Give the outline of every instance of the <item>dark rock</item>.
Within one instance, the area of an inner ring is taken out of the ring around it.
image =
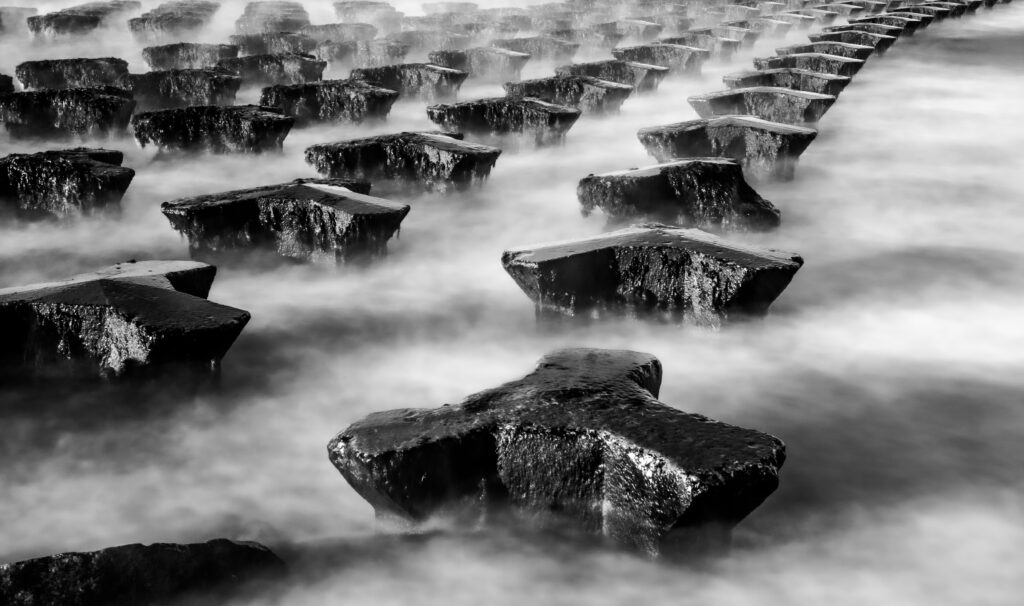
[[[661,162],[667,162],[679,158],[712,156],[732,158],[742,165],[748,179],[767,179],[792,180],[799,157],[818,134],[814,129],[771,122],[751,116],[730,116],[719,118],[694,120],[662,126],[641,129],[637,135],[647,152]]]
[[[38,9],[26,7],[0,6],[0,32],[9,35],[17,35],[28,31],[27,18],[38,15]]]
[[[739,72],[725,75],[722,79],[729,88],[741,88],[766,86],[775,87],[782,87],[836,96],[851,82],[851,77],[815,72],[803,69],[789,68],[778,68],[756,71]]]
[[[15,75],[26,89],[59,89],[92,87],[115,86],[128,74],[128,63],[120,58],[106,58],[91,58],[27,61],[16,66]]]
[[[173,0],[159,5],[153,10],[128,21],[129,28],[136,40],[143,41],[182,37],[205,27],[209,24],[220,7],[220,2],[205,0]]]
[[[441,66],[423,63],[410,63],[367,68],[357,68],[352,71],[350,79],[361,80],[380,87],[396,91],[403,96],[420,98],[430,101],[452,99],[456,97],[459,89],[468,76],[467,72]]]
[[[571,61],[579,47],[576,43],[567,42],[548,36],[527,37],[491,40],[491,46],[529,54],[536,61],[557,61],[562,62]]]
[[[802,29],[808,29],[814,25],[816,20],[813,16],[788,11],[773,14],[773,18],[785,21],[791,23],[795,28]]]
[[[852,24],[823,28],[822,32],[827,33],[850,32],[865,33],[896,38],[902,35],[903,29],[893,26],[878,24],[862,23]],[[873,41],[867,45],[875,46],[875,41],[885,39],[865,37]]]
[[[463,50],[437,51],[432,52],[428,55],[428,59],[431,63],[458,70],[468,73],[471,78],[482,79],[495,82],[518,81],[522,69],[531,58],[529,54],[496,47],[476,47]]]
[[[880,13],[886,11],[890,3],[890,0],[847,0],[849,4],[854,4],[863,7],[866,13]]]
[[[261,33],[240,34],[229,36],[230,44],[238,47],[240,56],[255,55],[284,54],[308,54],[313,52],[319,44],[316,40],[306,35],[287,32],[265,32]]]
[[[610,60],[566,65],[557,67],[555,71],[557,75],[571,75],[588,76],[632,86],[638,92],[655,91],[669,71],[667,67],[616,59]]]
[[[583,28],[548,29],[544,31],[543,35],[569,43],[577,44],[580,48],[585,48],[589,50],[610,50],[619,44],[624,37],[614,27],[608,28],[602,28],[595,26]]]
[[[13,154],[0,159],[0,205],[13,207],[16,215],[29,217],[89,214],[111,205],[117,205],[133,179],[136,171],[122,166],[123,156],[122,152],[99,149],[79,148],[30,154]]]
[[[413,30],[394,33],[388,36],[386,40],[408,46],[411,52],[427,52],[435,50],[458,50],[470,47],[473,41],[470,35],[448,32]]]
[[[880,55],[884,53],[897,39],[896,37],[872,33],[864,31],[858,31],[850,30],[848,31],[841,31],[812,34],[808,37],[814,42],[841,42],[869,46],[873,46]]]
[[[246,105],[242,106],[198,106],[141,113],[135,115],[131,120],[136,140],[144,147],[148,144],[155,144],[161,151],[172,150],[192,151],[204,150],[217,153],[279,151],[294,122],[294,118],[284,115],[276,108]]]
[[[0,94],[12,93],[15,92],[14,79],[10,76],[0,74]]]
[[[74,137],[103,137],[126,130],[135,105],[130,92],[113,87],[54,90],[49,89],[0,94],[0,120],[13,137],[67,138]]]
[[[333,5],[336,15],[340,21],[352,23],[368,23],[374,25],[382,35],[401,31],[403,14],[386,2],[357,0],[355,1],[335,2]]]
[[[408,132],[311,146],[305,150],[305,158],[319,173],[334,178],[363,179],[369,180],[390,179],[417,182],[430,190],[445,191],[451,188],[463,189],[485,180],[502,151],[497,148],[465,142],[451,136],[432,133],[415,133]]]
[[[155,70],[192,69],[209,69],[217,66],[220,61],[237,58],[239,50],[236,46],[216,44],[178,43],[167,45],[147,47],[142,50],[144,59],[151,69]]]
[[[739,40],[742,46],[747,47],[753,46],[761,36],[761,32],[755,29],[719,24],[707,29],[716,36]]]
[[[611,52],[616,59],[659,65],[669,68],[670,73],[677,74],[696,75],[700,74],[703,63],[710,55],[709,51],[699,48],[674,44],[659,43],[647,45],[617,48]]]
[[[503,255],[502,264],[516,282],[537,305],[539,312],[592,318],[610,315],[654,313],[675,321],[683,320],[713,326],[735,317],[762,315],[787,286],[804,261],[795,254],[731,243],[704,231],[669,227],[656,224],[632,227],[587,238],[507,251]]]
[[[0,602],[14,606],[120,606],[177,604],[186,599],[227,598],[247,584],[264,579],[280,577],[285,573],[285,564],[267,548],[255,543],[243,543],[219,539],[200,544],[177,544],[127,545],[82,553],[63,553],[0,566]]]
[[[857,16],[865,12],[864,7],[858,5],[847,3],[828,3],[815,6],[814,8],[837,13],[838,15],[847,17],[849,19]]]
[[[623,39],[642,42],[648,42],[654,40],[662,33],[664,26],[650,21],[639,19],[621,19],[605,25],[610,25]]]
[[[734,115],[751,115],[773,122],[799,125],[817,123],[836,100],[836,96],[779,87],[752,87],[725,90],[689,97],[687,100],[701,118]]]
[[[680,411],[657,400],[662,374],[660,362],[651,355],[630,351],[577,349],[552,352],[539,361],[537,369],[526,377],[465,398],[464,402],[435,409],[403,409],[372,414],[341,432],[328,446],[328,456],[351,486],[374,507],[379,517],[395,516],[419,523],[439,514],[484,519],[490,510],[509,507],[533,521],[558,527],[566,523],[652,555],[680,555],[727,544],[731,529],[759,505],[778,487],[778,472],[785,458],[785,445],[775,437]]]
[[[119,376],[139,374],[159,366],[184,364],[208,372],[216,368],[250,318],[247,312],[213,303],[205,300],[216,271],[214,267],[200,263],[177,261],[126,262],[92,273],[55,282],[0,289],[0,322],[5,328],[5,338],[0,344],[0,359],[4,373],[17,369],[32,375]],[[0,596],[5,589],[5,578],[0,568]]]
[[[881,14],[855,19],[851,19],[849,23],[853,25],[860,24],[878,24],[891,26],[900,28],[903,32],[909,35],[913,35],[918,29],[925,26],[932,21],[933,17],[929,16],[922,18],[924,16],[912,17],[907,14]]]
[[[718,36],[708,30],[698,30],[682,32],[675,36],[661,39],[659,43],[685,46],[703,49],[709,52],[711,56],[727,59],[731,58],[741,46],[741,41],[733,38]]]
[[[131,90],[137,103],[137,110],[146,111],[177,108],[200,105],[234,105],[236,95],[241,85],[241,78],[216,70],[189,69],[183,70],[154,71],[141,74],[131,74],[124,79],[123,84]]]
[[[557,75],[553,77],[505,83],[506,96],[518,98],[531,97],[552,103],[576,108],[586,112],[604,113],[609,112],[617,112],[626,99],[633,93],[633,86],[586,76],[570,75]]]
[[[30,31],[35,35],[41,37],[51,37],[88,34],[100,27],[111,24],[117,19],[141,10],[141,3],[136,0],[105,0],[78,5],[55,12],[27,17],[26,22]]]
[[[328,62],[336,69],[374,67],[389,65],[402,62],[411,49],[408,45],[390,40],[379,39],[370,41],[350,41],[321,43],[313,53],[318,59]]]
[[[274,0],[251,2],[245,6],[243,14],[235,21],[235,30],[241,33],[288,32],[294,32],[310,24],[309,16],[302,4],[298,2]]]
[[[856,59],[865,60],[871,56],[875,51],[875,47],[834,41],[823,41],[804,44],[797,44],[775,49],[777,55],[782,55],[806,53],[819,53]]]
[[[368,41],[374,39],[378,32],[375,26],[365,23],[333,23],[335,24],[310,25],[302,27],[298,33],[320,42]]]
[[[766,18],[757,18],[746,20],[741,20],[726,22],[723,25],[748,29],[758,32],[762,37],[785,37],[792,28],[793,23],[768,17]]]
[[[530,98],[503,98],[482,99],[452,104],[439,104],[426,107],[429,119],[443,128],[460,132],[471,132],[485,135],[498,136],[509,134],[532,134],[537,145],[561,142],[567,132],[580,116],[581,110]]]
[[[907,6],[902,8],[894,8],[886,13],[889,16],[900,16],[921,21],[918,29],[928,26],[934,21],[943,19],[936,11],[921,11],[912,6]]]
[[[263,89],[259,104],[280,109],[284,114],[294,117],[298,126],[316,122],[344,122],[359,123],[365,120],[384,119],[399,96],[398,92],[376,86],[360,80],[328,80],[312,83],[287,86],[280,85]]]
[[[368,195],[369,184],[327,179],[301,179],[294,182],[165,202],[161,208],[175,229],[188,237],[193,258],[213,258],[241,250],[268,250],[279,256],[296,260],[342,262],[359,257],[374,257],[386,254],[388,241],[398,228],[411,207]]]
[[[585,177],[578,183],[577,194],[585,217],[598,208],[608,215],[610,224],[639,220],[654,220],[715,231],[730,230],[763,230],[778,227],[781,214],[770,202],[762,198],[744,179],[740,165],[729,158],[687,158],[657,165]]]
[[[266,55],[254,55],[218,61],[217,67],[240,77],[244,84],[256,86],[291,85],[321,80],[326,63],[306,55],[292,54],[270,54]]]
[[[420,4],[424,12],[427,15],[442,13],[471,13],[479,10],[479,5],[472,2],[428,2]]]
[[[790,11],[782,15],[799,15],[808,17],[812,19],[814,24],[826,26],[831,25],[839,17],[839,13],[832,11],[816,9],[805,9]]]
[[[760,70],[786,68],[804,69],[816,72],[852,77],[863,67],[865,61],[861,60],[819,53],[798,53],[788,55],[753,59],[753,65]]]

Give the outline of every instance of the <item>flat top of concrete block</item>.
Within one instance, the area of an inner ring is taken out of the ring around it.
[[[293,182],[245,190],[238,190],[165,202],[162,206],[162,211],[185,215],[197,210],[214,208],[244,202],[279,199],[283,201],[295,201],[315,203],[333,207],[353,215],[386,214],[408,210],[410,206],[381,198],[357,193],[343,186],[312,182]]]
[[[25,285],[0,289],[0,301],[17,299],[39,291],[76,285],[99,280],[124,280],[142,283],[163,288],[174,289],[166,278],[167,274],[200,271],[207,269],[213,271],[214,267],[205,263],[190,261],[164,261],[158,260],[120,263],[90,273],[80,274],[56,281]]]
[[[791,55],[785,55],[778,58],[793,57],[811,57],[822,58],[841,63],[858,63],[862,64],[866,61],[859,59],[851,58],[825,53],[795,53]]]
[[[727,74],[724,78],[741,78],[749,76],[754,76],[762,74],[793,74],[830,80],[852,80],[847,76],[843,76],[822,72],[799,68],[772,68],[763,70],[752,70]]]
[[[855,50],[873,51],[874,47],[866,45],[836,41],[824,41],[820,42],[808,42],[789,45],[785,47],[780,47],[776,49],[777,52],[788,49],[814,47],[817,45],[826,45]]]
[[[831,95],[782,87],[758,86],[756,87],[749,87],[729,89],[688,97],[688,100],[702,100],[746,94],[751,93],[767,93],[808,99],[833,100],[837,97]]]
[[[275,108],[253,105],[227,106],[205,105],[207,106],[192,106],[136,113],[132,120],[147,117],[158,117],[170,119],[194,115],[203,116],[220,116],[232,114],[247,115],[253,118],[268,120],[292,121],[295,119],[285,115]]]
[[[629,176],[640,177],[658,175],[664,168],[697,164],[739,165],[733,159],[720,157],[689,157],[662,163],[641,167],[609,172],[593,175],[590,177],[608,177]]]
[[[782,134],[809,135],[816,135],[817,131],[812,128],[773,122],[749,115],[731,115],[707,119],[698,119],[658,126],[646,127],[639,130],[639,134],[669,131],[675,131],[679,132],[704,128],[740,127],[757,129]]]

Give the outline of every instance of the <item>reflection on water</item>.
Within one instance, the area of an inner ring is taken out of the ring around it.
[[[708,65],[701,79],[665,80],[659,92],[630,99],[617,117],[583,117],[561,147],[504,154],[484,188],[460,194],[418,196],[388,259],[368,267],[223,268],[211,298],[252,312],[254,318],[226,359],[222,385],[202,393],[52,386],[43,392],[0,392],[0,560],[138,541],[203,539],[213,535],[260,539],[284,550],[293,543],[341,541],[328,566],[287,593],[254,600],[254,604],[391,603],[677,603],[851,603],[1007,603],[1020,592],[1021,482],[1017,464],[1024,427],[1020,302],[1024,299],[1023,157],[1024,89],[1024,8],[1016,3],[933,25],[869,63],[822,121],[820,137],[803,156],[795,182],[758,187],[784,213],[781,230],[743,239],[801,253],[807,262],[767,319],[712,332],[620,321],[540,332],[530,303],[500,268],[500,253],[509,246],[599,233],[604,217],[580,217],[574,186],[583,175],[652,163],[635,138],[637,128],[693,118],[686,96],[718,89],[722,74],[742,69],[784,42],[764,41],[726,65]],[[678,568],[583,544],[500,533],[494,537],[425,536],[415,541],[372,542],[372,511],[328,464],[325,446],[334,433],[368,412],[396,407],[437,405],[524,374],[545,351],[570,344],[651,351],[665,362],[664,402],[780,436],[790,448],[779,491],[738,528],[731,557]],[[296,129],[286,141],[284,156],[208,157],[158,162],[128,139],[103,143],[127,153],[126,164],[138,170],[120,218],[0,226],[0,284],[9,285],[68,275],[129,258],[183,258],[188,248],[158,211],[161,200],[314,175],[300,154],[311,143],[380,132],[431,127],[420,102],[402,101],[384,125]],[[29,57],[121,55],[142,72],[140,49],[122,32],[78,48],[0,40],[0,74]],[[229,2],[209,38],[225,37],[241,3]],[[0,138],[0,153],[41,150],[41,146]],[[331,21],[329,2],[307,2],[315,22]],[[502,93],[493,85],[465,87],[462,98]],[[523,77],[548,75],[551,65],[531,65]]]

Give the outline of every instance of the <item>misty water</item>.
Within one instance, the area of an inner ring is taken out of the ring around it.
[[[280,594],[252,597],[250,604],[488,604],[559,603],[1007,604],[1024,591],[1024,506],[1021,445],[1024,441],[1024,127],[1024,4],[1017,2],[938,23],[898,42],[884,57],[871,59],[820,123],[820,135],[800,160],[796,181],[755,186],[782,211],[783,226],[775,232],[730,238],[800,253],[807,262],[766,318],[712,330],[628,320],[539,328],[532,304],[500,267],[500,254],[509,247],[600,233],[604,216],[581,217],[575,183],[588,174],[653,164],[635,137],[638,128],[695,118],[686,96],[722,89],[721,75],[750,67],[750,59],[807,37],[796,30],[785,40],[762,40],[727,63],[708,63],[701,77],[667,78],[657,92],[629,98],[618,115],[580,118],[561,147],[505,151],[484,186],[464,193],[407,197],[412,209],[387,257],[368,266],[222,267],[209,298],[252,312],[252,320],[225,359],[220,385],[198,391],[113,389],[97,386],[0,389],[0,561],[135,542],[252,539],[286,550],[302,545],[342,545],[317,573]],[[661,400],[679,408],[776,435],[788,444],[779,490],[736,529],[731,554],[690,563],[660,563],[610,548],[514,531],[428,535],[414,542],[374,540],[373,512],[328,462],[325,445],[334,434],[370,412],[402,407],[433,407],[524,375],[543,353],[564,346],[627,348],[656,354],[666,368]],[[192,157],[160,161],[128,137],[89,143],[122,150],[137,173],[117,217],[0,225],[0,287],[84,273],[125,259],[187,259],[188,247],[158,210],[160,201],[316,175],[301,157],[307,145],[370,134],[432,128],[421,101],[399,101],[384,125],[296,128],[279,154]],[[126,30],[116,29],[82,42],[35,44],[10,36],[0,40],[0,74],[29,58],[120,56],[138,73],[147,69]],[[244,3],[225,1],[215,24],[201,40],[224,41]],[[68,147],[67,142],[17,142],[0,133],[0,155]],[[314,23],[334,22],[329,2],[305,1]],[[461,99],[501,94],[500,86],[468,83]],[[550,75],[552,64],[530,64],[523,77]],[[26,2],[46,11],[73,2]],[[415,15],[414,3],[395,5]],[[251,89],[238,102],[256,101]]]

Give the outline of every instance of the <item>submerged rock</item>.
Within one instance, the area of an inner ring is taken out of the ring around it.
[[[374,507],[378,516],[422,522],[439,515],[487,520],[490,512],[507,508],[527,519],[546,525],[568,524],[652,555],[679,555],[727,543],[732,528],[757,507],[778,487],[778,472],[785,458],[785,445],[775,437],[680,411],[657,400],[662,374],[660,361],[648,354],[614,350],[574,349],[551,352],[540,360],[536,370],[522,379],[470,396],[460,403],[433,409],[402,409],[371,414],[338,434],[328,445],[328,457],[351,486]]]
[[[540,99],[547,102],[576,108],[586,112],[602,113],[607,112],[617,112],[623,103],[633,93],[633,86],[586,76],[570,75],[558,75],[553,77],[505,83],[506,96],[518,98],[529,97]]]
[[[768,87],[781,87],[829,95],[838,96],[851,81],[851,77],[815,72],[808,70],[792,68],[779,68],[763,70],[732,73],[723,76],[723,81],[729,88]]]
[[[365,120],[386,118],[399,95],[396,91],[376,86],[360,80],[328,80],[312,83],[287,86],[280,85],[263,89],[259,105],[279,108],[284,114],[294,117],[298,126],[316,122],[345,122],[358,123]]]
[[[776,49],[776,55],[783,55],[803,53],[819,53],[857,59],[865,60],[871,56],[875,51],[875,47],[843,42],[826,41],[808,43],[806,44],[798,44]]]
[[[256,153],[281,150],[283,142],[294,124],[294,118],[282,114],[279,109],[252,105],[238,106],[196,106],[135,114],[131,121],[136,139],[142,147],[152,143],[161,150],[199,151],[203,150],[215,153],[230,153],[235,152]]]
[[[21,63],[15,67],[15,75],[26,89],[58,89],[115,86],[128,74],[128,63],[120,58],[100,58],[64,59],[29,61]]]
[[[532,56],[527,53],[519,52],[497,47],[476,47],[463,50],[436,51],[429,53],[428,60],[434,64],[465,72],[472,78],[496,82],[514,81],[519,79],[521,71]]]
[[[719,118],[703,119],[641,129],[638,133],[638,138],[648,152],[660,162],[667,162],[679,158],[712,156],[733,158],[743,166],[747,178],[789,180],[793,178],[799,157],[818,134],[814,129],[771,122],[752,116],[729,116]]]
[[[236,46],[217,44],[177,43],[167,45],[147,47],[142,50],[144,59],[152,70],[195,69],[209,69],[217,66],[220,61],[237,58],[239,50]]]
[[[0,159],[0,207],[9,206],[17,215],[32,218],[42,216],[65,216],[91,213],[119,203],[135,174],[134,170],[122,166],[123,156],[122,152],[100,149],[75,148],[66,150],[49,151],[32,154],[13,154]]]
[[[173,0],[159,5],[154,9],[128,21],[129,30],[138,41],[166,38],[179,38],[203,28],[209,24],[220,7],[220,2],[205,0]]]
[[[752,115],[773,122],[798,125],[817,123],[836,101],[836,96],[779,87],[752,87],[750,88],[737,88],[689,97],[687,100],[701,118],[734,115]]]
[[[22,138],[37,137],[44,138],[101,137],[126,131],[136,103],[128,91],[113,87],[55,90],[49,89],[0,94],[0,119],[11,136]]]
[[[326,63],[306,55],[294,54],[269,54],[265,55],[253,55],[218,61],[217,67],[240,77],[244,84],[256,86],[291,85],[321,80]]]
[[[659,43],[647,45],[616,48],[611,52],[616,59],[659,65],[669,68],[669,72],[675,74],[699,75],[704,62],[711,54],[705,49],[674,44]]]
[[[408,45],[389,40],[374,40],[370,41],[350,41],[321,43],[314,52],[315,57],[331,64],[334,69],[352,68],[378,67],[402,62],[411,49]]]
[[[593,77],[632,86],[638,92],[655,91],[669,71],[667,67],[616,59],[611,60],[564,65],[556,68],[556,75],[573,75]]]
[[[640,220],[654,220],[715,231],[726,230],[762,230],[778,227],[781,214],[770,202],[764,199],[744,180],[741,166],[733,160],[722,158],[686,158],[662,164],[589,176],[578,182],[577,195],[585,216],[598,209],[604,212],[612,223]]]
[[[811,71],[850,77],[854,76],[864,64],[863,60],[819,53],[797,53],[788,55],[763,58],[755,58],[753,62],[755,67],[760,70],[787,68],[805,69]]]
[[[243,13],[235,22],[236,31],[244,33],[281,32],[296,31],[310,24],[309,16],[302,4],[298,2],[275,0],[251,2],[246,5]]]
[[[485,180],[501,153],[501,149],[466,142],[452,136],[442,134],[407,132],[315,145],[306,149],[305,158],[319,173],[334,178],[364,179],[368,180],[389,179],[417,182],[429,190],[444,191],[451,189],[463,189]]]
[[[55,12],[27,17],[26,22],[30,31],[37,37],[52,37],[86,35],[103,26],[110,25],[116,20],[141,9],[141,3],[135,0],[106,0],[81,4]]]
[[[260,544],[217,539],[201,544],[135,544],[108,548],[93,552],[63,553],[0,566],[0,602],[11,605],[52,606],[70,606],[167,605],[191,599],[227,598],[248,583],[282,576],[286,571],[284,563],[268,549]]]
[[[536,61],[557,61],[562,62],[571,61],[579,47],[576,43],[567,42],[548,36],[527,37],[491,40],[491,46],[528,54]]]
[[[288,32],[265,32],[235,35],[230,36],[229,41],[233,46],[237,46],[241,56],[252,55],[289,54],[308,54],[313,52],[318,45],[318,41],[306,35]]]
[[[0,344],[0,364],[4,372],[19,372],[31,375],[120,376],[141,373],[159,366],[183,365],[207,372],[214,370],[249,320],[248,312],[206,301],[216,270],[207,264],[179,261],[124,262],[105,269],[55,282],[0,289],[0,324],[5,328],[5,338]]]
[[[467,72],[441,66],[423,63],[411,63],[355,69],[351,72],[351,79],[364,81],[383,88],[396,91],[403,96],[410,96],[431,101],[456,98],[459,89],[468,76]]]
[[[367,195],[370,184],[328,179],[301,179],[288,183],[164,202],[160,208],[174,228],[188,237],[193,258],[214,258],[242,250],[268,250],[279,256],[296,260],[341,262],[359,257],[374,257],[386,254],[387,241],[397,232],[410,206]]]
[[[532,134],[537,145],[561,142],[568,131],[581,115],[581,110],[530,98],[515,98],[503,97],[470,101],[452,104],[439,104],[426,107],[429,119],[443,128],[463,132],[472,132],[487,135]]]
[[[863,31],[846,30],[848,31],[840,31],[812,34],[808,37],[814,42],[841,42],[874,47],[877,52],[881,55],[898,39],[892,36],[872,33]]]
[[[539,312],[594,318],[606,315],[655,313],[672,320],[684,320],[714,327],[731,318],[763,314],[786,287],[803,262],[798,255],[732,243],[700,230],[669,227],[655,224],[631,227],[591,237],[506,251],[502,259],[505,269],[536,304]]]
[[[235,101],[236,95],[241,85],[241,78],[216,70],[191,69],[183,70],[154,71],[141,74],[130,74],[122,83],[132,91],[139,111],[177,108],[201,105],[232,105]]]

